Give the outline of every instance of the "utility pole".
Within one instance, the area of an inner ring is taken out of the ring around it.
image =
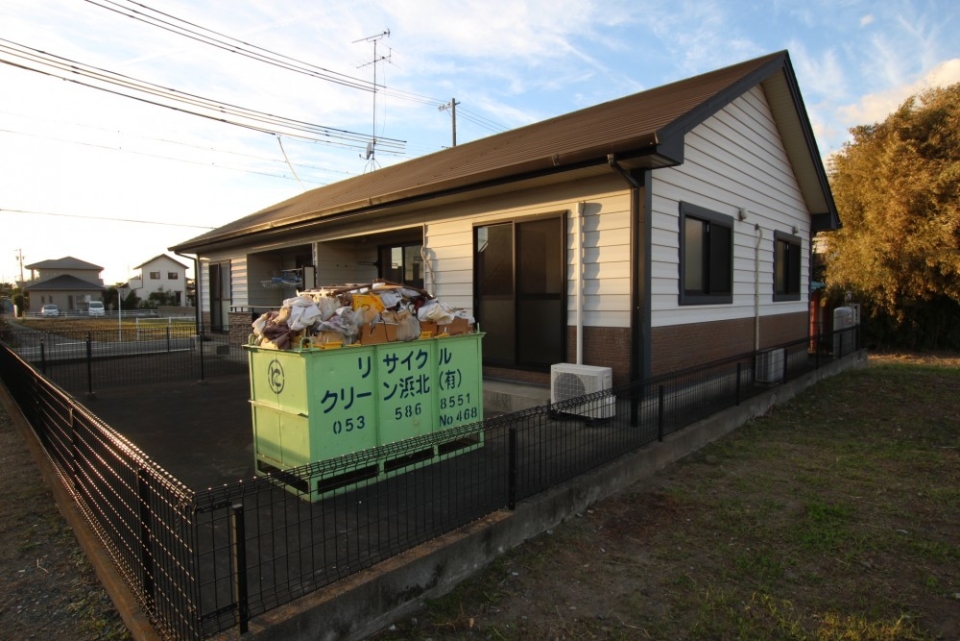
[[[457,144],[456,131],[456,106],[461,103],[457,102],[455,98],[452,98],[450,102],[438,107],[438,110],[443,111],[449,109],[451,110],[452,120],[452,145],[454,148]]]
[[[359,66],[358,69],[368,65],[373,65],[373,107],[372,130],[371,142],[367,144],[366,155],[368,162],[368,166],[373,165],[376,169],[377,165],[375,154],[377,140],[376,133],[376,98],[378,89],[376,68],[379,62],[389,61],[392,57],[392,50],[388,55],[377,57],[377,50],[378,41],[391,35],[389,28],[379,34],[353,41],[353,43],[366,42],[373,42],[373,57],[372,61]]]
[[[24,280],[23,273],[23,258],[22,249],[18,249],[17,252],[19,265],[20,281],[20,286],[22,286]]]

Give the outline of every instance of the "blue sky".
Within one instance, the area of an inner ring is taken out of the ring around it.
[[[451,112],[439,107],[456,97],[458,144],[776,51],[789,50],[823,157],[840,150],[850,127],[880,121],[908,96],[929,87],[960,82],[960,6],[954,1],[761,1],[493,0],[328,0],[214,1],[144,0],[142,5],[122,0],[4,0],[0,5],[0,59],[50,72],[50,66],[21,57],[33,49],[181,92],[350,133],[349,147],[263,133],[134,100],[6,64],[0,65],[0,280],[19,278],[18,252],[27,264],[68,255],[103,266],[106,284],[125,281],[139,265],[174,244],[313,187],[442,149],[452,143]],[[135,10],[151,15],[149,9],[165,12],[168,24],[190,23],[331,72],[351,87],[254,61],[120,14]],[[383,142],[370,161],[360,139],[375,134]],[[371,36],[391,32],[376,41],[377,65]],[[381,89],[371,93],[374,71]]]

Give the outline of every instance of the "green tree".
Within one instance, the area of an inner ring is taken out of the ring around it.
[[[177,304],[176,295],[171,291],[164,290],[161,286],[158,291],[152,292],[148,295],[148,299],[141,304],[141,307],[153,309],[162,306],[171,306]]]
[[[864,304],[868,334],[874,344],[915,348],[960,347],[960,83],[949,87],[932,89],[908,99],[882,123],[852,128],[853,139],[830,162],[830,181],[844,227],[830,236],[826,280],[834,296],[849,289]]]

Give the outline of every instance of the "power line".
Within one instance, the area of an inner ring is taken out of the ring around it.
[[[47,135],[19,132],[0,128],[0,133],[50,140],[84,146],[154,158],[221,169],[236,171],[244,173],[288,180],[294,180],[288,176],[238,167],[174,157],[122,148],[95,143],[72,140]],[[329,183],[309,181],[310,184],[321,186]]]
[[[112,0],[84,0],[93,5],[217,48],[284,69],[348,87],[437,107],[444,105],[446,101],[413,92],[388,87],[354,77],[327,69],[311,63],[267,49],[196,24],[132,0],[126,0],[128,4],[142,8],[143,12],[130,8],[122,7]],[[507,127],[473,112],[469,120],[489,130],[499,132],[506,131]]]
[[[12,60],[0,58],[1,63],[169,109],[262,132],[363,149],[371,139],[367,135],[305,122],[210,99],[164,87],[25,46],[0,37],[0,52],[40,66],[40,70]],[[395,153],[401,153],[405,142],[397,139],[382,138],[377,141]],[[128,91],[146,95],[133,95],[102,85],[112,85]],[[77,76],[85,78],[99,84],[77,80]],[[175,106],[180,104],[191,108]]]
[[[375,88],[367,81],[358,79],[280,54],[187,21],[140,3],[128,2],[156,15],[152,15],[134,9],[121,7],[118,3],[110,0],[85,0],[90,4],[208,45],[214,46],[223,50],[289,70],[352,88],[371,91]]]
[[[164,138],[143,135],[76,122],[45,118],[1,110],[0,113],[39,122],[52,123],[82,128],[117,135],[125,139],[133,139],[157,142],[185,147],[213,153],[269,162],[286,164],[286,161],[278,158],[200,145]],[[40,134],[8,130],[0,130],[6,133],[56,140],[74,144],[93,144]],[[356,175],[351,172],[297,162],[296,166],[331,174]],[[182,158],[158,155],[157,157],[178,161]],[[119,151],[128,151],[121,148],[113,148],[105,146],[104,148]],[[192,162],[186,159],[181,159],[185,162]],[[238,168],[237,171],[246,171]]]
[[[508,128],[494,121],[468,109],[461,107],[460,110],[460,116],[465,119],[470,121],[484,128],[497,133],[507,131]]]
[[[155,225],[182,228],[192,228],[208,230],[214,229],[215,227],[153,221],[133,219],[124,219],[108,217],[48,212],[5,208],[0,208],[0,213],[12,213],[34,215],[42,215],[73,218],[79,218],[105,221]]]

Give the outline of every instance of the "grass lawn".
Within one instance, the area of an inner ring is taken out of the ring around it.
[[[380,641],[440,639],[695,639],[927,640],[960,638],[960,357],[871,356],[870,367],[835,376],[646,481],[601,501],[579,516],[503,555],[494,565],[376,637]]]

